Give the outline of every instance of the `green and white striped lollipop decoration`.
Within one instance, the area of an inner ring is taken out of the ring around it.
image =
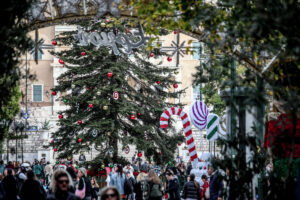
[[[216,140],[218,137],[218,131],[220,120],[219,116],[215,114],[212,114],[212,113],[208,115],[207,120],[207,139],[211,141]]]

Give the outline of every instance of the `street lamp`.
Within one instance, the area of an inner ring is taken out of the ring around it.
[[[10,120],[2,119],[0,122],[0,127],[2,131],[3,129],[3,136],[4,138],[5,130],[9,125],[10,123]],[[7,137],[7,163],[9,159],[8,148],[9,140]],[[0,157],[2,160],[2,147],[1,145],[0,150],[1,151],[0,154],[1,154]]]

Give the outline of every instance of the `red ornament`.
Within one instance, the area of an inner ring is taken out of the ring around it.
[[[50,143],[54,143],[54,140],[51,140]]]
[[[177,34],[179,32],[176,30],[174,30],[174,34]]]
[[[171,59],[173,58],[169,57],[168,56],[167,61],[171,62],[173,60]]]
[[[54,152],[57,152],[58,151],[57,148],[54,148]]]
[[[131,120],[135,120],[135,115],[131,115],[130,118]]]
[[[165,193],[164,195],[165,199],[168,199],[169,198],[168,193]]]
[[[59,60],[58,62],[63,65],[64,63],[64,61],[60,59]]]
[[[203,169],[206,170],[206,166],[204,166]]]
[[[82,120],[78,120],[77,124],[78,122],[78,125],[82,124]]]
[[[78,143],[81,143],[82,141],[82,139],[80,137],[78,140]]]
[[[56,91],[52,91],[52,95],[55,96],[56,95]]]
[[[93,104],[89,104],[88,107],[91,108],[93,107]]]
[[[139,158],[142,157],[142,153],[140,152],[139,151],[137,155]]]
[[[178,144],[178,146],[181,146],[181,144]]]
[[[111,78],[113,74],[112,72],[108,72],[107,75],[110,79]]]
[[[160,81],[156,81],[157,85],[158,84],[162,83]]]
[[[143,114],[139,113],[136,113],[139,115],[137,116],[141,116]]]
[[[152,51],[150,54],[150,57],[154,57],[154,53]]]
[[[175,83],[173,86],[174,88],[178,88],[178,84]]]
[[[59,119],[62,119],[63,117],[62,113],[61,115],[60,113],[58,116]]]
[[[107,24],[108,23],[111,21],[108,17],[106,20]]]
[[[82,53],[81,51],[81,56],[85,56],[86,54],[87,53],[83,51]]]
[[[53,46],[57,45],[57,41],[55,40],[53,40],[52,43]]]

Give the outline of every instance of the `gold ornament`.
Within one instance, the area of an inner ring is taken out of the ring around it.
[[[106,104],[104,107],[103,105],[103,110],[108,110],[108,106]]]
[[[106,134],[107,136],[111,136],[111,132],[107,132]]]
[[[166,100],[165,96],[164,98],[162,98],[163,101],[167,101]]]
[[[99,25],[102,27],[105,27],[106,25],[107,24],[103,22]]]
[[[105,167],[104,163],[103,165],[102,163],[101,168],[104,169]]]
[[[176,74],[180,73],[176,70],[175,72],[174,70],[174,74],[178,75]]]

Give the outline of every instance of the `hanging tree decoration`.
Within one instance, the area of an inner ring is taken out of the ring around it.
[[[207,117],[209,113],[209,111],[207,107],[202,101],[198,100],[197,99],[190,107],[189,114],[191,121],[197,129],[203,130],[206,128],[207,122]]]
[[[58,9],[60,16],[64,16],[68,14],[76,14],[74,15],[80,14],[79,7],[79,3],[80,5],[81,0],[54,0],[54,4]]]
[[[97,11],[97,13],[95,17],[96,19],[100,19],[101,17],[107,13],[109,13],[115,17],[118,18],[120,17],[120,12],[118,7],[122,0],[91,0],[90,2],[96,7]]]
[[[118,100],[119,98],[119,94],[116,90],[114,93],[113,91],[113,96],[114,100]]]
[[[128,145],[124,147],[124,152],[125,154],[129,154],[130,150],[130,147]]]
[[[92,130],[92,135],[93,137],[97,137],[98,135],[98,131],[95,129]]]

